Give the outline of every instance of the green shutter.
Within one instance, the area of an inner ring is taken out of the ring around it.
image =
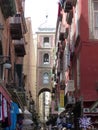
[[[16,9],[15,0],[8,0],[4,2],[3,0],[2,0],[0,4],[2,12],[5,18],[9,18],[7,17],[15,15],[16,11]]]

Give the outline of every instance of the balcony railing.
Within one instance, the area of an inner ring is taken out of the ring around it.
[[[17,103],[22,110],[24,109],[24,105],[26,104],[25,95],[25,93],[23,92],[18,92],[16,88],[15,89],[13,85],[13,88],[11,84],[11,86],[9,85],[7,85],[7,89],[9,93],[10,93],[13,100],[13,101]]]
[[[72,0],[73,4],[73,6],[76,6],[77,0]]]
[[[22,57],[26,54],[25,48],[24,44],[25,46],[25,41],[23,37],[21,40],[14,40],[13,44],[14,44],[15,51],[16,55]]]
[[[65,0],[64,5],[64,12],[70,12],[68,11],[72,10],[73,6],[73,0]]]
[[[15,16],[10,18],[10,30],[11,36],[13,40],[18,40],[22,38],[23,38],[23,34],[22,21],[21,14],[16,14]]]
[[[66,20],[69,25],[71,25],[73,16],[73,11],[71,11],[68,13],[67,14]]]

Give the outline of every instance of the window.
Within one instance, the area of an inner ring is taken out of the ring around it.
[[[43,47],[47,48],[50,47],[49,41],[49,37],[44,37],[43,42]]]
[[[3,64],[0,64],[0,80],[4,78],[3,68]],[[0,54],[2,57],[3,54],[3,52],[2,49],[3,51],[2,46],[2,41],[0,39]]]
[[[69,44],[67,42],[66,45],[64,52],[64,57],[65,67],[64,65],[65,69],[69,68],[67,67],[70,66],[70,55]]]
[[[3,65],[0,65],[0,80],[3,79]]]
[[[49,64],[49,54],[47,53],[45,53],[43,57],[43,60],[44,64]]]
[[[77,88],[80,89],[80,60],[78,55],[77,60]]]
[[[49,74],[47,72],[43,74],[43,84],[48,84],[49,82]]]
[[[94,32],[95,38],[97,38],[98,40],[98,1],[94,1]]]
[[[76,9],[75,14],[75,18],[76,30],[76,38],[77,38],[80,32],[79,27],[79,18],[80,20],[79,11],[79,1],[77,1]],[[72,30],[73,32],[73,36],[74,34],[74,30]],[[73,23],[73,27],[74,29],[74,25]]]
[[[89,4],[88,2],[90,8],[89,13],[90,14],[89,21],[89,30],[90,38],[94,39],[98,39],[98,1],[94,0],[89,0]]]
[[[48,42],[49,44],[49,37],[44,37],[44,43]]]

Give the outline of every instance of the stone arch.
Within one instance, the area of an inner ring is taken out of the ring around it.
[[[40,94],[46,91],[51,92],[51,89],[47,87],[45,87],[41,88],[38,92],[38,98]]]

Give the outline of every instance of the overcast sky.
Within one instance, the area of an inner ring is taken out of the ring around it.
[[[26,0],[25,5],[25,17],[31,17],[32,23],[32,25],[33,31],[37,31],[36,30],[41,24],[45,22],[46,18],[46,15],[48,15],[48,21],[50,24],[51,25],[55,27],[57,18],[58,4],[58,0]]]

